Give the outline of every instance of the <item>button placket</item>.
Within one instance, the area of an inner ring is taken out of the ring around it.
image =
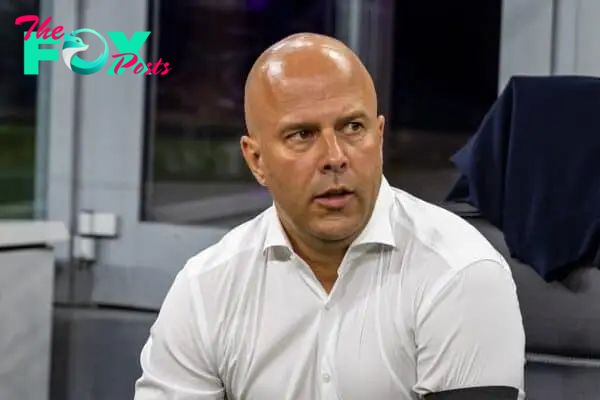
[[[336,303],[330,299],[323,307],[321,316],[320,339],[319,347],[320,349],[318,378],[320,382],[323,399],[337,398],[337,387],[334,377],[335,371],[334,367],[335,351],[335,346],[337,342],[338,322],[339,316],[337,310]]]

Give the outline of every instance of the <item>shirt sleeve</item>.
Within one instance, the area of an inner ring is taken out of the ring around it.
[[[150,335],[141,352],[142,375],[135,384],[135,400],[224,400],[224,390],[211,359],[202,327],[204,322],[202,305],[199,301],[199,296],[194,297],[185,270],[178,274],[165,299],[158,316],[150,331]]]
[[[510,270],[498,262],[491,260],[485,260],[474,263],[459,271],[448,274],[440,283],[429,298],[417,312],[415,335],[417,350],[417,382],[413,390],[420,395],[463,388],[487,386],[507,386],[520,390],[519,399],[524,398],[525,336],[515,285]]]

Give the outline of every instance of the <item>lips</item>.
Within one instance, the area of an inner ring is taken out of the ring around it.
[[[316,196],[316,198],[329,198],[347,195],[352,193],[352,191],[344,187],[340,187],[338,188],[332,188]]]
[[[353,196],[353,192],[349,189],[345,187],[334,187],[336,188],[331,188],[323,192],[315,197],[315,202],[320,205],[326,208],[331,209],[341,209],[350,201]]]

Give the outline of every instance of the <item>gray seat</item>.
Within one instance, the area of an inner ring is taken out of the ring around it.
[[[531,400],[585,400],[600,399],[600,269],[583,266],[573,271],[567,279],[561,282],[547,283],[530,267],[512,258],[505,242],[503,233],[473,211],[463,208],[459,210],[455,206],[449,205],[445,207],[460,215],[478,229],[503,255],[510,264],[516,284],[526,333],[527,347],[526,386],[527,398]]]

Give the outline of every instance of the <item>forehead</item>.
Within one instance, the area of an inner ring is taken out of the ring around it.
[[[368,109],[367,98],[363,85],[360,81],[349,76],[330,74],[319,74],[309,77],[299,77],[282,79],[269,86],[265,111],[267,111],[266,116],[271,122],[276,124],[305,122],[312,123],[319,123],[338,118],[348,113],[360,111],[367,113]]]

